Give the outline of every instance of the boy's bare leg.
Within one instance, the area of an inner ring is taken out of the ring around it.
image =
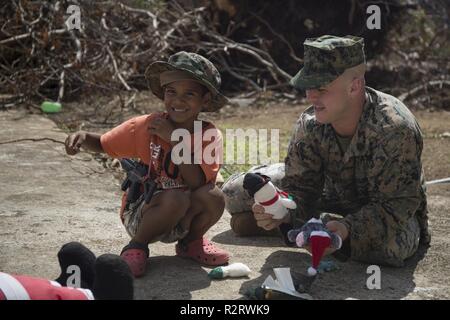
[[[155,195],[149,204],[144,206],[142,219],[139,226],[136,234],[132,240],[143,244],[147,244],[155,241],[158,237],[171,231],[176,226],[179,221],[186,213],[190,205],[190,200],[188,194],[179,190],[166,190]]]
[[[185,219],[182,223],[184,224],[191,220],[188,234],[183,238],[182,242],[188,243],[194,240],[201,239],[206,232],[218,221],[224,212],[225,200],[223,193],[219,188],[212,184],[207,184],[192,192],[190,202],[191,206],[186,214]]]
[[[181,219],[178,224],[181,230],[185,232],[190,230],[193,218],[200,213],[201,213],[201,207],[198,203],[197,205],[191,203],[191,205],[184,216]]]

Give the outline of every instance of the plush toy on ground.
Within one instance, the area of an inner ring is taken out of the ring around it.
[[[228,277],[242,277],[247,276],[249,275],[251,271],[248,266],[242,263],[233,263],[233,264],[226,266],[217,267],[213,269],[213,270],[209,272],[208,276],[213,279],[220,279]]]
[[[13,275],[0,272],[0,300],[94,300],[133,299],[133,278],[130,270],[127,264],[119,256],[111,254],[104,254],[96,258],[94,254],[87,248],[81,244],[76,242],[71,242],[63,246],[58,253],[58,258],[61,269],[61,274],[56,281],[33,277],[18,275]],[[72,281],[72,277],[76,272],[80,277],[79,281],[81,288],[73,288],[66,286]]]
[[[288,213],[288,209],[296,209],[296,203],[291,199],[290,199],[288,194],[275,187],[271,182],[269,177],[258,173],[247,173],[244,178],[243,188],[248,192],[251,197],[254,197],[255,203],[262,205],[267,213],[272,214],[274,219],[283,219]]]
[[[299,247],[304,247],[309,245],[311,247],[312,259],[312,266],[308,268],[308,274],[311,276],[315,276],[321,259],[326,248],[340,249],[342,245],[342,240],[340,236],[330,231],[324,226],[322,221],[319,219],[312,218],[304,225],[299,229],[293,229],[288,232],[288,237],[289,241],[294,242]]]
[[[61,270],[61,274],[55,281],[63,286],[67,286],[68,278],[74,273],[70,271],[70,266],[78,266],[81,274],[80,285],[81,288],[86,288],[90,289],[93,287],[95,276],[95,266],[96,256],[92,251],[80,243],[76,242],[71,242],[63,245],[57,255]]]

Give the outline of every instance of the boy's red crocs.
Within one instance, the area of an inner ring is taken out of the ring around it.
[[[195,240],[187,244],[184,244],[179,242],[176,246],[176,253],[178,256],[192,259],[202,264],[210,266],[217,266],[227,264],[229,260],[229,253],[217,247],[211,242],[204,238],[201,239]]]
[[[145,250],[137,249],[128,249],[124,251],[123,251],[121,255],[122,259],[127,263],[134,277],[141,277],[145,272],[147,260],[147,257],[144,251]]]

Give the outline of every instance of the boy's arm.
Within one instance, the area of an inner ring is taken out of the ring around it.
[[[181,163],[177,165],[184,182],[190,188],[188,189],[194,190],[202,186],[206,183],[206,177],[204,172],[200,165],[194,163],[194,156],[192,153],[191,158],[191,164]],[[172,148],[180,142],[175,141],[171,141]]]
[[[200,164],[194,164],[194,155],[192,153],[191,164],[186,164],[184,163],[178,164],[178,167],[183,180],[190,189],[194,190],[206,184],[207,178],[203,169]],[[171,135],[175,129],[168,119],[159,117],[154,119],[150,122],[148,126],[148,130],[149,134],[154,134],[159,136],[164,140],[169,142],[174,147],[181,142],[177,141],[171,141]]]
[[[66,153],[70,155],[74,155],[78,153],[81,147],[87,150],[94,152],[101,153],[105,153],[102,146],[100,140],[101,135],[96,133],[92,133],[83,131],[79,131],[75,133],[68,136],[65,142]]]
[[[178,167],[183,180],[186,184],[191,190],[194,190],[202,186],[206,183],[206,178],[204,173],[200,165],[196,164],[179,164]]]

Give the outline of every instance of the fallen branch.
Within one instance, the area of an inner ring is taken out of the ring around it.
[[[106,49],[112,61],[115,72],[115,74],[121,82],[126,89],[126,90],[130,91],[132,90],[131,88],[126,82],[123,78],[118,68],[117,63],[111,50],[109,46],[106,46]]]
[[[57,102],[61,102],[63,98],[64,94],[64,81],[65,71],[64,69],[61,73],[60,77],[59,88],[59,92]]]
[[[228,64],[222,56],[219,56],[222,63],[222,65],[226,71],[236,78],[245,82],[249,84],[257,91],[262,91],[262,88],[255,83],[254,81],[249,78],[239,74],[231,69]]]
[[[434,87],[438,86],[440,90],[445,85],[450,87],[450,81],[448,80],[434,80],[426,83],[420,86],[414,88],[403,94],[399,96],[399,100],[405,101],[406,100],[415,95],[419,92],[428,89],[428,87]]]
[[[257,14],[250,12],[250,14],[267,27],[271,32],[273,34],[277,37],[284,43],[286,44],[289,50],[289,55],[296,61],[302,64],[303,64],[303,59],[300,58],[296,56],[295,52],[292,46],[286,39],[283,35],[275,31],[272,27],[269,22],[268,22]]]
[[[58,100],[77,98],[81,91],[111,93],[119,90],[130,91],[147,89],[144,73],[147,66],[155,60],[166,60],[169,55],[182,50],[200,53],[214,62],[219,70],[228,76],[221,87],[227,91],[249,89],[258,92],[268,90],[293,91],[287,84],[302,62],[297,55],[301,50],[299,44],[290,44],[317,32],[316,24],[324,29],[323,19],[319,18],[302,35],[303,26],[288,33],[283,31],[288,18],[297,11],[296,21],[303,24],[311,13],[306,2],[291,0],[282,5],[277,2],[247,2],[248,7],[236,3],[237,13],[228,19],[218,19],[217,1],[206,1],[201,8],[192,3],[199,1],[163,1],[164,5],[159,5],[158,1],[145,1],[145,8],[134,8],[130,3],[137,2],[116,0],[96,1],[59,0],[55,2],[41,1],[11,0],[0,3],[0,13],[3,18],[0,28],[0,87],[3,94],[13,95],[6,104],[13,106],[21,101],[39,102],[45,99]],[[447,29],[437,28],[432,39],[422,44],[429,47],[429,52],[403,51],[403,46],[395,46],[391,51],[402,59],[406,68],[413,68],[415,73],[420,72],[426,82],[431,76],[437,78],[445,74],[445,65],[449,57],[433,56],[435,47]],[[75,3],[80,7],[82,15],[82,28],[78,30],[68,30],[66,8]],[[350,12],[346,21],[356,24],[361,11],[370,0],[348,0]],[[382,35],[366,44],[368,50],[383,39]],[[413,88],[404,98],[420,93],[421,89]],[[386,3],[384,13],[396,8]],[[273,8],[290,8],[278,13]],[[133,105],[134,98],[121,105]],[[281,28],[273,13],[283,24]],[[425,56],[427,64],[420,64]],[[341,26],[336,25],[336,32]]]
[[[26,141],[38,142],[41,141],[49,141],[65,145],[65,142],[46,137],[42,138],[25,138],[12,140],[8,141],[0,142],[0,145],[9,144]]]

